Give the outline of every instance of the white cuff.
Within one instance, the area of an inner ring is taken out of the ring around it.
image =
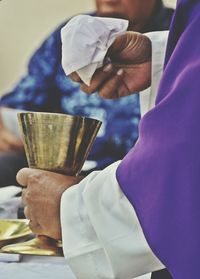
[[[92,173],[78,184],[65,191],[62,197],[61,204],[61,214],[62,234],[64,254],[72,270],[78,279],[82,279],[124,278],[122,279],[134,278],[143,274],[163,268],[163,266],[150,249],[145,239],[134,209],[121,190],[116,179],[116,170],[120,162],[116,162],[105,169],[105,170]]]
[[[152,46],[152,69],[151,78],[152,80],[151,85],[152,86],[140,93],[140,98],[141,114],[142,116],[147,112],[154,107],[157,93],[157,91],[161,77],[163,70],[164,61],[167,43],[167,42],[169,31],[159,31],[155,32],[152,32],[144,34],[151,40]]]

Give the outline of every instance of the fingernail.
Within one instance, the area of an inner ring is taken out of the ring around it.
[[[123,71],[124,73],[123,69],[119,69],[117,72],[118,77],[119,76],[123,75]]]
[[[112,68],[112,64],[107,64],[103,69],[104,72],[109,72]]]

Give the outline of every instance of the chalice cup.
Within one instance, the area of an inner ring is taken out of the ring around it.
[[[63,174],[76,176],[79,174],[93,144],[101,124],[101,122],[97,120],[80,116],[53,113],[33,112],[18,113],[18,119],[20,128],[21,128],[25,151],[29,167],[39,169],[46,170]],[[46,236],[39,236],[26,242],[9,245],[2,248],[1,251],[7,253],[28,254],[37,255],[60,256],[62,255],[62,245],[61,241],[54,240]]]

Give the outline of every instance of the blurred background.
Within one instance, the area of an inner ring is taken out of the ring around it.
[[[94,0],[41,0],[2,0],[0,3],[0,37],[1,35],[0,44],[0,95],[6,92],[13,87],[13,86],[26,71],[27,62],[32,53],[40,44],[47,35],[58,25],[71,16],[80,13],[88,12],[94,10]],[[174,0],[166,0],[165,3],[169,6],[174,6],[176,1]]]

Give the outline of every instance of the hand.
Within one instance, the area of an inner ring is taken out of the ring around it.
[[[11,150],[15,151],[19,151],[24,149],[22,140],[17,137],[11,133],[8,129],[5,128],[2,122],[1,117],[0,119],[0,151],[11,151]]]
[[[17,175],[17,181],[23,186],[28,186],[22,190],[22,200],[25,205],[25,214],[26,218],[30,220],[29,226],[34,233],[48,236],[55,239],[61,239],[60,209],[60,205],[61,197],[64,191],[70,187],[80,182],[84,177],[79,177],[67,176],[47,171],[40,170],[27,168],[24,168],[19,171]]]
[[[126,32],[126,33],[116,38],[114,42],[109,49],[107,55],[111,59],[111,63],[97,70],[93,76],[91,82],[90,86],[88,86],[82,82],[77,73],[73,73],[70,75],[71,79],[77,82],[81,82],[81,88],[84,92],[88,93],[92,93],[98,91],[100,95],[104,98],[111,99],[129,95],[134,93],[139,92],[149,87],[151,83],[151,42],[148,37],[139,33],[135,32]]]

